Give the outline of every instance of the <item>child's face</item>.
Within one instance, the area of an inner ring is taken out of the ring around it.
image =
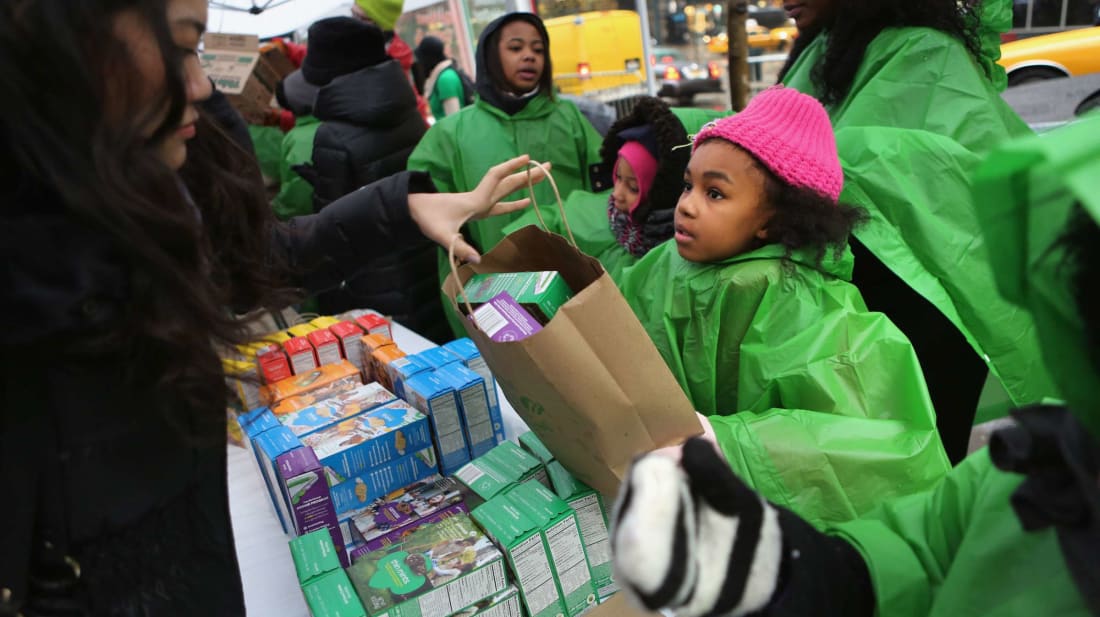
[[[703,143],[694,153],[685,172],[685,185],[675,212],[675,239],[679,253],[684,259],[695,262],[717,262],[752,250],[767,238],[766,226],[773,214],[765,199],[765,176],[750,155],[727,141],[715,139]]]
[[[619,157],[614,170],[614,185],[612,196],[614,207],[621,212],[628,213],[637,202],[640,195],[638,182],[633,169],[625,158]]]
[[[522,20],[515,20],[503,26],[498,49],[504,78],[509,88],[516,94],[530,92],[539,84],[545,66],[545,43],[538,31],[532,24]]]

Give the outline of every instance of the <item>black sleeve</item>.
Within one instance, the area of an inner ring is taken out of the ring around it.
[[[361,188],[333,202],[316,214],[291,218],[287,223],[276,228],[274,243],[277,250],[282,252],[290,268],[298,277],[297,284],[312,294],[338,286],[366,266],[375,258],[400,248],[421,235],[408,210],[408,195],[415,193],[433,193],[437,191],[426,172],[401,172]]]
[[[777,591],[772,602],[763,614],[768,617],[801,617],[809,615],[842,615],[846,617],[873,617],[875,610],[875,595],[868,569],[860,553],[846,540],[821,533],[803,519],[783,508],[776,506],[783,538],[783,559]]]

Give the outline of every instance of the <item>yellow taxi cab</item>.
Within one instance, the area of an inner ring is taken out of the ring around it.
[[[1005,68],[1010,86],[1059,77],[1076,76],[1100,72],[1100,25],[1007,42],[1001,46],[1001,57],[998,63]]]
[[[754,19],[749,19],[747,24],[748,46],[752,49],[757,49],[769,52],[782,52],[788,49],[797,36],[797,29],[793,24],[793,22],[780,27],[769,29],[759,25]],[[728,54],[728,35],[725,31],[714,36],[703,37],[709,52],[716,54]]]

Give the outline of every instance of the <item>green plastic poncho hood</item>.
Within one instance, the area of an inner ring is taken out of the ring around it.
[[[871,219],[855,231],[856,236],[878,259],[957,326],[999,380],[1017,406],[1058,395],[1058,390],[1042,361],[1036,330],[1030,314],[1000,296],[990,269],[1001,256],[988,250],[971,192],[971,177],[988,152],[1015,137],[1031,133],[1000,97],[995,78],[991,81],[963,44],[945,33],[927,28],[886,28],[868,45],[847,97],[828,107],[846,180],[840,201],[865,207]],[[785,77],[786,85],[820,98],[811,74],[825,54],[826,39],[824,34],[809,44]],[[983,26],[983,35],[995,31],[1003,20],[994,1],[984,11],[993,24]],[[996,52],[987,49],[983,60]]]
[[[1100,116],[1093,116],[1050,133],[1015,142],[994,152],[975,174],[974,193],[991,253],[1001,255],[995,274],[999,289],[1007,299],[1032,311],[1038,328],[1043,355],[1070,407],[1095,436],[1100,437],[1100,375],[1083,348],[1084,324],[1067,284],[1068,269],[1061,267],[1065,254],[1058,245],[1073,207],[1078,203],[1096,220],[1100,220]]]

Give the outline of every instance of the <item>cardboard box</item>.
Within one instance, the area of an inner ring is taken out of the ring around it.
[[[375,541],[394,532],[398,532],[439,511],[462,502],[463,498],[461,487],[455,479],[434,475],[423,480],[398,490],[374,502],[361,514],[354,518],[352,531],[357,540],[363,542],[372,551],[394,542],[372,545]]]
[[[277,415],[287,414],[310,406],[338,394],[350,391],[362,384],[358,370],[348,362],[343,361],[336,364],[331,364],[316,368],[308,373],[300,375],[271,384],[265,388],[264,395],[273,412]]]
[[[485,455],[497,464],[498,468],[509,470],[516,483],[525,482],[532,479],[549,488],[550,484],[545,468],[537,459],[510,441],[504,441]]]
[[[600,598],[604,598],[619,591],[613,577],[612,559],[609,532],[609,511],[602,495],[578,480],[563,467],[560,462],[553,461],[546,466],[554,492],[575,511],[588,558],[593,583]]]
[[[376,334],[372,335],[367,334],[360,338],[361,360],[361,367],[363,371],[365,380],[370,381],[377,381],[377,377],[374,373],[374,364],[373,356],[376,351],[387,346],[396,346],[393,342],[385,336]]]
[[[475,308],[487,303],[502,292],[506,292],[541,325],[547,325],[561,306],[572,297],[572,292],[563,278],[555,270],[542,272],[515,272],[476,274],[468,280],[464,288],[464,294],[469,303]]]
[[[337,550],[333,544],[332,536],[323,528],[292,539],[289,543],[289,548],[299,582],[303,586],[330,572],[342,569]]]
[[[310,333],[307,338],[314,347],[318,365],[323,365],[339,363],[342,359],[341,349],[339,341],[333,333],[327,329],[321,329]]]
[[[283,347],[289,360],[294,375],[306,375],[318,366],[315,351],[313,347],[305,337],[294,337],[284,343]]]
[[[376,334],[384,336],[388,339],[393,340],[391,324],[389,320],[376,313],[368,313],[355,319],[356,323],[365,331],[369,334]]]
[[[300,337],[304,338],[318,329],[317,327],[307,323],[303,323],[287,328],[286,332],[293,337]]]
[[[340,343],[342,357],[354,365],[361,370],[363,369],[362,358],[362,344],[361,340],[363,333],[361,329],[351,321],[342,321],[332,325],[329,329],[336,337]]]
[[[484,379],[458,362],[453,362],[435,371],[434,375],[442,381],[455,389],[459,404],[462,422],[471,458],[480,457],[497,445]]]
[[[518,440],[521,447],[541,462],[545,467],[556,460],[554,456],[546,447],[534,432],[529,431],[519,436]]]
[[[499,464],[484,456],[472,461],[457,471],[454,476],[473,493],[478,499],[468,499],[471,508],[476,507],[479,503],[490,500],[498,495],[502,494],[515,483],[517,478],[510,470],[500,468]]]
[[[240,411],[248,411],[256,409],[262,406],[262,401],[260,395],[260,373],[256,363],[241,360],[222,358],[223,369],[226,375],[226,382],[235,395],[235,402],[238,403]]]
[[[456,516],[469,516],[469,510],[464,503],[457,503],[419,519],[399,529],[394,529],[380,536],[369,542],[362,542],[356,539],[354,548],[349,552],[353,563],[367,553],[405,542],[410,535],[425,526],[437,523]],[[352,534],[356,533],[353,520],[352,525]]]
[[[423,527],[409,537],[405,543],[365,555],[346,571],[368,613],[373,616],[402,617],[448,617],[504,590],[507,586],[502,555],[485,534],[467,516],[457,516],[438,523]]]
[[[288,358],[280,344],[268,344],[257,351],[255,358],[261,372],[265,384],[271,384],[291,377],[293,373]]]
[[[350,522],[374,501],[396,490],[439,473],[438,466],[433,448],[427,448],[376,467],[342,482],[336,482],[330,477],[330,491],[338,518],[347,535],[344,540],[345,544],[351,543]]]
[[[257,463],[259,466],[259,454],[256,448],[256,438],[264,432],[280,425],[272,412],[267,407],[263,407],[238,415],[237,421],[241,429],[245,443],[253,452],[257,459]]]
[[[475,309],[471,315],[477,326],[481,330],[494,342],[509,342],[522,340],[541,330],[542,326],[535,319],[506,292],[502,292],[484,304]]]
[[[265,60],[275,72],[279,79],[284,79],[296,69],[293,63],[287,56],[282,49],[275,45],[269,44],[265,46],[261,46],[261,59]]]
[[[500,443],[506,440],[499,402],[496,381],[473,341],[468,338],[461,338],[443,345],[443,348],[460,359],[465,366],[476,373],[484,379],[487,390],[494,433],[496,442]]]
[[[371,359],[371,370],[375,380],[391,391],[394,390],[392,379],[392,374],[388,368],[391,363],[398,359],[407,355],[395,345],[388,345],[379,348],[373,352]]]
[[[355,416],[301,437],[302,444],[314,449],[320,462],[327,468],[330,479],[339,483],[423,449],[432,447],[432,437],[427,418],[413,407],[401,401],[397,400],[379,406]]]
[[[292,336],[283,331],[278,331],[270,333],[264,335],[260,338],[260,342],[267,343],[273,343],[281,346],[284,343],[292,337]]]
[[[376,382],[358,386],[351,390],[335,395],[306,408],[280,416],[279,421],[299,437],[304,436],[397,399],[394,395]]]
[[[319,330],[328,329],[342,321],[332,316],[319,316],[309,321],[308,323]]]
[[[529,616],[534,617],[559,617],[566,613],[553,573],[549,553],[543,538],[540,524],[525,513],[506,495],[500,495],[473,509],[473,517],[498,546],[502,549]]]
[[[276,463],[278,457],[287,452],[301,447],[301,443],[293,433],[284,427],[278,426],[262,433],[255,440],[256,452],[258,464],[274,508],[282,526],[284,533],[290,533],[293,529],[288,502],[283,498]]]
[[[520,597],[515,586],[509,585],[505,590],[490,598],[485,599],[466,609],[455,614],[454,617],[522,617],[522,610]]]
[[[312,617],[366,617],[365,611],[345,571],[337,569],[306,585],[302,589],[304,595]]]
[[[411,377],[405,385],[406,395],[411,404],[422,411],[431,419],[440,465],[445,475],[450,475],[471,460],[462,425],[457,398],[454,389],[430,373],[422,373]]]
[[[425,363],[434,370],[438,369],[453,363],[460,362],[453,354],[440,347],[433,347],[413,355],[418,359]]]
[[[294,533],[299,536],[314,531],[324,529],[331,534],[334,543],[343,541],[329,491],[328,484],[323,467],[312,449],[308,447],[300,447],[288,451],[277,457],[276,461],[282,498],[287,504]],[[339,550],[339,557],[342,565],[348,566],[347,553]]]
[[[388,365],[387,372],[394,387],[394,391],[398,397],[404,400],[408,399],[404,386],[406,381],[413,376],[424,372],[428,372],[432,370],[430,366],[422,360],[415,356],[404,356],[393,361]]]
[[[542,535],[550,554],[554,577],[565,605],[567,617],[576,617],[596,605],[597,597],[593,583],[584,544],[582,540],[576,515],[570,506],[538,482],[528,482],[517,485],[506,494],[519,508],[540,525]]]

